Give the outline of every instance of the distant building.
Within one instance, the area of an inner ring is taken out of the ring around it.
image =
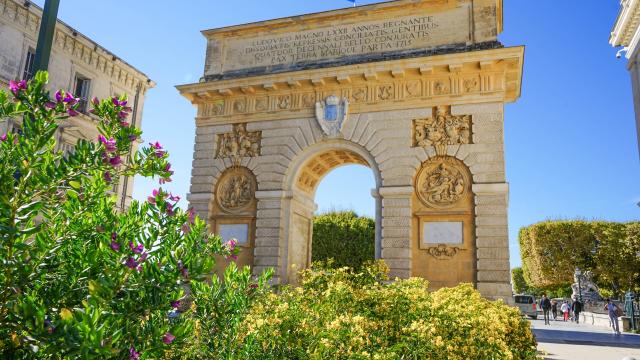
[[[619,51],[617,56],[621,57],[623,52],[628,60],[627,68],[630,72],[632,85],[638,135],[639,154],[640,152],[640,71],[639,67],[640,59],[640,46],[638,46],[640,39],[640,0],[620,0],[621,8],[617,19],[610,35],[610,44],[615,47],[624,47]]]
[[[147,90],[156,85],[145,74],[118,58],[113,54],[66,24],[58,20],[56,28],[49,65],[51,89],[64,89],[84,99],[82,115],[68,120],[60,126],[58,137],[59,148],[70,152],[79,138],[97,140],[96,118],[87,111],[87,100],[93,97],[103,98],[126,93],[133,109],[130,121],[133,126],[141,127],[144,99]],[[27,79],[33,76],[33,65],[42,9],[29,1],[0,0],[0,85],[5,89],[10,80]],[[114,190],[118,197],[118,207],[123,208],[129,205],[133,189],[133,178],[122,179]],[[16,119],[0,120],[0,133],[11,131],[18,131],[20,125]]]

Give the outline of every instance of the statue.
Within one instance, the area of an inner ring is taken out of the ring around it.
[[[593,282],[593,275],[591,271],[587,271],[583,273],[578,270],[574,273],[574,282],[571,287],[573,291],[572,296],[573,299],[579,299],[581,295],[584,302],[595,302],[603,300],[600,294],[598,286]]]

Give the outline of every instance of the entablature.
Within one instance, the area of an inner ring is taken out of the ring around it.
[[[350,113],[357,113],[423,107],[441,103],[454,104],[490,102],[514,102],[520,95],[524,48],[521,46],[463,53],[424,57],[285,73],[207,82],[178,86],[178,90],[198,108],[197,123],[224,123],[232,121],[255,121],[313,116],[316,102],[330,95],[348,98]]]

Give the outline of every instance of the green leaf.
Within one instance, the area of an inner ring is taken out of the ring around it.
[[[77,181],[71,180],[70,182],[69,180],[69,184],[72,188],[76,189],[80,189],[81,187],[81,183]]]

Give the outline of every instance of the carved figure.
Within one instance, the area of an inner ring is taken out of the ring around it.
[[[443,106],[439,106],[434,111],[433,117],[425,119],[418,119],[414,120],[414,130],[413,147],[425,147],[434,146],[439,155],[444,155],[447,145],[452,145],[469,144],[471,141],[471,115],[451,115],[449,107]]]
[[[436,157],[432,164],[426,164],[421,170],[417,178],[416,191],[418,196],[426,205],[437,208],[446,208],[455,205],[459,200],[463,198],[467,190],[468,180],[462,171],[456,166],[446,157]]]
[[[254,157],[260,155],[261,131],[251,132],[246,131],[246,124],[242,123],[240,124],[234,124],[232,132],[218,135],[216,158],[231,157],[241,158],[244,157]]]
[[[244,99],[239,99],[234,102],[234,110],[239,113],[244,113],[246,110],[246,100]]]
[[[329,95],[324,101],[316,102],[316,118],[324,133],[330,137],[334,137],[340,134],[342,127],[348,116],[348,112],[349,102],[347,98],[343,98],[341,99],[334,95]]]
[[[240,209],[246,206],[253,200],[255,191],[255,183],[247,170],[241,168],[228,170],[231,172],[222,175],[216,194],[216,197],[220,206],[228,211],[232,211]]]
[[[365,100],[366,98],[366,88],[359,88],[353,91],[353,100],[356,102],[360,102]]]
[[[447,87],[443,81],[436,81],[434,84],[434,93],[437,95],[441,95],[448,94],[449,92],[449,88]]]

